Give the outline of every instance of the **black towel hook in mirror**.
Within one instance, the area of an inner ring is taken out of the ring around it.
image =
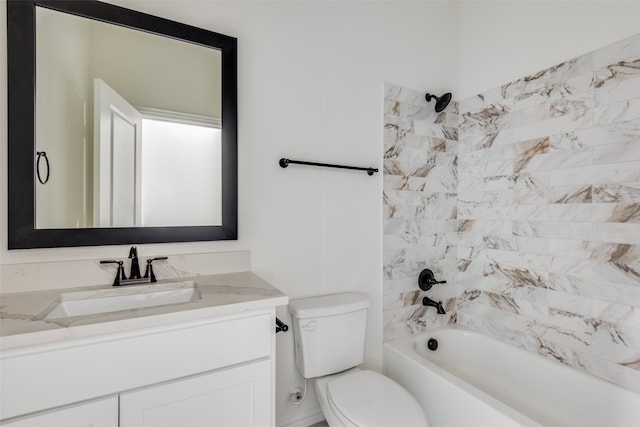
[[[37,151],[36,154],[37,154],[36,167],[36,173],[38,181],[43,185],[47,183],[49,179],[50,173],[50,165],[45,151]],[[43,157],[44,158],[46,166],[46,175],[44,179],[43,180],[40,171],[40,161]]]

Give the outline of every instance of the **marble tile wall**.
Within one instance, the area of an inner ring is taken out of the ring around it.
[[[640,39],[639,35],[453,104],[445,112],[437,115],[419,92],[391,85],[385,85],[384,150],[384,341],[454,322],[633,390],[640,392]],[[426,309],[419,304],[424,293],[417,289],[417,274],[428,266],[449,283],[432,288],[427,295],[446,304],[447,316],[438,316],[433,308]]]
[[[434,110],[434,103],[426,103],[425,93],[387,84],[385,88],[384,111],[384,166],[383,183],[384,236],[383,316],[385,341],[449,323],[455,320],[456,274],[457,196],[456,192],[457,134],[458,119],[456,103],[452,102],[444,112],[437,114]],[[418,274],[425,268],[431,268],[438,280],[447,280],[448,284],[435,286],[427,293],[421,291],[417,284]],[[422,306],[421,299],[427,294],[434,300],[443,302],[447,315],[437,315],[435,309]]]
[[[640,392],[640,39],[639,35],[460,102],[457,202],[458,241],[457,245],[458,273],[457,323]]]

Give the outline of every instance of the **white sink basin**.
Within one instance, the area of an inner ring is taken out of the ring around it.
[[[62,294],[60,298],[41,319],[48,320],[103,313],[107,313],[135,309],[192,302],[201,298],[193,281],[143,285],[131,285],[127,287],[93,291],[70,292]]]

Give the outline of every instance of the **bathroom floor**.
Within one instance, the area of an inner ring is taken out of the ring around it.
[[[309,426],[307,427],[329,427],[326,421],[323,421],[319,422]]]

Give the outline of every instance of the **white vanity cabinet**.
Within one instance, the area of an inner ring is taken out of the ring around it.
[[[0,362],[2,382],[0,425],[14,427],[88,427],[199,427],[207,425],[218,425],[226,427],[273,427],[275,423],[274,397],[275,347],[275,308],[269,308],[209,318],[138,328],[52,343],[2,351]]]
[[[224,370],[121,394],[120,399],[120,427],[195,427],[213,425],[228,427],[270,427],[271,366],[268,359]]]
[[[116,395],[108,398],[81,404],[73,405],[60,409],[49,411],[10,422],[1,424],[2,426],[11,427],[54,427],[58,426],[71,427],[118,427],[118,399]]]

